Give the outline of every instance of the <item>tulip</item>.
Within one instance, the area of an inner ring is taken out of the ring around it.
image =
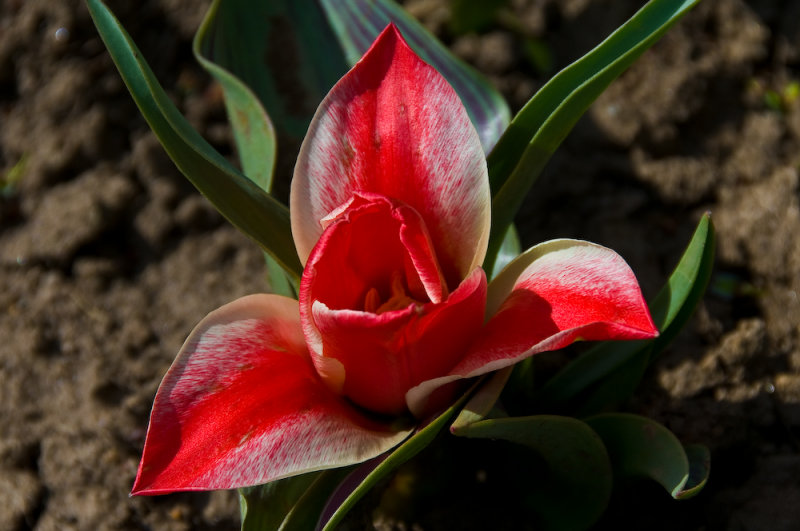
[[[489,284],[481,265],[486,254],[490,220],[490,193],[485,159],[478,136],[455,92],[438,72],[415,55],[393,25],[381,34],[360,62],[335,85],[317,110],[301,149],[292,184],[290,204],[293,237],[304,268],[298,301],[273,294],[247,295],[209,314],[191,333],[157,391],[133,494],[234,488],[260,484],[299,474],[362,462],[392,449],[455,394],[464,380],[509,366],[536,353],[561,348],[577,340],[644,339],[658,335],[633,273],[621,257],[607,248],[576,240],[556,240],[538,245],[518,257]]]

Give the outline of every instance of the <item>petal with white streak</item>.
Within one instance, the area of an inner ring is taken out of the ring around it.
[[[612,250],[589,242],[573,240],[555,240],[536,245],[507,266],[489,286],[487,313],[491,317],[468,353],[448,375],[423,383],[408,392],[412,411],[422,408],[427,396],[438,387],[455,380],[477,376],[512,365],[536,353],[560,349],[577,340],[649,339],[659,335],[635,277],[625,260]]]
[[[302,146],[293,179],[290,200],[292,229],[299,256],[304,264],[323,231],[321,221],[349,201],[355,192],[377,193],[408,204],[420,213],[430,233],[440,264],[451,289],[483,261],[488,240],[490,216],[490,194],[484,154],[477,133],[456,93],[436,70],[422,61],[408,46],[393,24],[381,34],[359,63],[337,83],[318,108]]]
[[[132,494],[147,495],[179,491],[225,489],[260,484],[296,474],[357,463],[379,455],[400,442],[408,433],[366,416],[324,385],[313,367],[301,331],[297,301],[274,295],[254,295],[239,299],[211,313],[194,329],[159,387],[154,403],[142,458]]]

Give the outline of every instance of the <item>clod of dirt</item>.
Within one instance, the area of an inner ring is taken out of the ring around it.
[[[125,178],[100,169],[86,172],[73,181],[59,185],[46,194],[40,203],[36,204],[31,200],[26,202],[26,210],[30,221],[5,237],[0,253],[0,262],[8,264],[31,262],[43,262],[66,265],[80,247],[96,239],[99,235],[113,227],[118,218],[124,211],[135,192],[133,185]]]

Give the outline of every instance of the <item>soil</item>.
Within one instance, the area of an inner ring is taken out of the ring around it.
[[[0,6],[0,435],[0,529],[237,529],[239,507],[232,491],[129,499],[155,390],[187,333],[207,312],[241,295],[267,290],[260,250],[225,222],[174,168],[132,103],[80,0],[5,0]],[[800,0],[705,0],[672,29],[597,101],[566,141],[532,190],[518,221],[524,246],[555,237],[577,237],[613,247],[630,262],[648,297],[656,293],[680,255],[701,213],[711,210],[719,235],[712,286],[688,327],[653,368],[626,409],[658,419],[686,443],[702,442],[712,450],[712,473],[705,491],[695,499],[678,502],[650,484],[627,490],[616,499],[599,528],[790,530],[800,523],[800,208],[800,98],[791,96],[792,83],[800,79]],[[513,20],[547,52],[550,63],[529,61],[519,31],[499,22],[480,34],[456,37],[449,32],[447,1],[408,0],[405,5],[458,54],[490,77],[516,111],[553,73],[590,49],[643,4],[641,0],[513,0]],[[209,3],[188,0],[109,1],[162,82],[188,119],[226,156],[235,156],[219,92],[191,57],[190,41]],[[405,529],[457,529],[465,518],[430,508],[405,518],[364,505],[350,521],[350,528]],[[481,529],[506,509],[488,505],[484,515],[470,521]],[[493,528],[527,528],[527,522],[495,518]]]

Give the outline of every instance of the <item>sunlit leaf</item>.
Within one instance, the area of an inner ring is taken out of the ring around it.
[[[526,417],[519,417],[485,420],[468,425],[458,430],[457,435],[474,438],[500,439],[523,445],[531,449],[543,460],[542,475],[530,479],[531,494],[530,499],[540,519],[539,523],[543,529],[564,529],[577,530],[589,528],[603,513],[608,503],[612,487],[612,472],[608,454],[600,438],[591,428],[581,421],[573,418],[545,415]]]
[[[457,434],[462,429],[478,421],[482,420],[490,414],[513,370],[513,365],[492,373],[486,377],[479,383],[476,391],[464,407],[459,413],[456,419],[450,427],[451,432]]]
[[[266,168],[267,162],[259,159],[259,145],[267,145],[264,108],[275,125],[280,139],[299,146],[317,106],[333,85],[347,71],[347,65],[321,8],[315,0],[264,0],[255,2],[248,0],[215,0],[195,38],[194,49],[201,62],[221,83],[226,92],[226,101],[244,167]],[[238,104],[240,93],[242,101],[256,97],[256,102]],[[261,153],[262,158],[270,153]]]
[[[529,189],[550,158],[577,121],[600,94],[647,49],[700,0],[652,0],[594,49],[560,72],[538,91],[514,118],[488,158],[490,180],[493,194],[492,216],[493,224],[486,264],[490,266],[497,254],[507,229],[520,207]]]
[[[193,51],[196,58],[200,63],[220,84],[223,90],[227,113],[233,131],[244,173],[264,190],[270,193],[276,154],[276,141],[274,129],[268,115],[261,104],[257,96],[237,75],[237,70],[256,62],[252,56],[256,51],[245,38],[230,39],[224,29],[226,18],[233,13],[227,8],[220,9],[221,1],[215,1],[210,7],[202,24],[193,41]],[[223,4],[229,7],[237,3],[228,1]],[[210,60],[208,56],[217,57],[217,62]],[[237,11],[242,15],[246,15],[246,10]],[[237,36],[241,37],[244,33],[240,32]]]
[[[620,413],[598,415],[584,420],[600,437],[605,445],[613,467],[615,476],[647,478],[654,480],[663,486],[674,498],[687,498],[697,493],[705,483],[709,469],[708,452],[703,447],[693,446],[687,452],[675,435],[662,425],[650,419],[636,415]],[[688,453],[694,461],[691,466]],[[693,468],[690,481],[690,466]]]
[[[496,260],[493,265],[493,268],[488,275],[490,281],[507,265],[520,255],[521,251],[521,246],[518,234],[514,225],[512,223],[509,227],[504,238]]]
[[[630,342],[606,342],[594,347],[569,364],[546,383],[536,396],[537,408],[547,411],[563,411],[567,406],[578,407],[579,395],[583,394],[583,403],[593,402],[595,412],[602,402],[608,403],[624,398],[632,387],[618,382],[613,386],[600,383],[627,363],[637,367],[643,362],[629,362],[632,358],[643,357],[646,364],[675,337],[692,314],[700,300],[710,279],[713,263],[715,244],[714,230],[710,215],[706,214],[701,219],[688,246],[677,266],[650,306],[651,313],[661,335],[653,340]],[[596,385],[602,385],[596,389],[597,393],[593,399],[591,388]],[[602,400],[597,397],[604,393]]]
[[[196,132],[180,113],[160,86],[140,52],[114,16],[100,0],[86,0],[90,12],[100,34],[141,112],[173,161],[182,172],[214,205],[229,221],[261,245],[286,270],[298,278],[302,270],[291,236],[288,209],[235,169]]]
[[[485,153],[489,152],[505,129],[510,119],[510,112],[503,98],[482,75],[458,59],[420,24],[392,0],[319,0],[338,39],[348,61],[351,65],[357,62],[379,34],[390,22],[394,22],[410,45],[421,58],[436,68],[455,89],[466,108],[473,124],[477,128]]]

